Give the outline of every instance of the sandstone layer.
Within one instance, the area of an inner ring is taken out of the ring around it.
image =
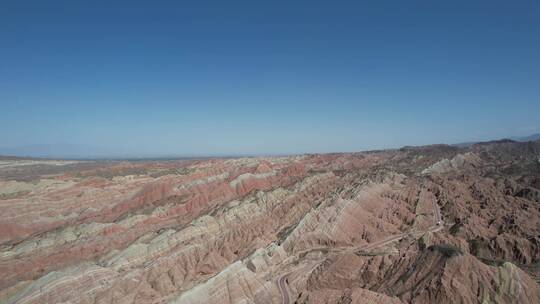
[[[540,303],[540,142],[499,141],[460,147],[438,145],[359,153],[223,159],[154,161],[62,161],[2,159],[0,169],[0,303],[447,303]]]

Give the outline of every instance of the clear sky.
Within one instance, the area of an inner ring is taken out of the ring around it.
[[[218,1],[71,1],[3,1],[0,5],[0,146],[55,145],[94,147],[107,154],[141,156],[178,155],[262,154],[352,151],[434,143],[451,143],[540,133],[540,1],[534,1]],[[97,153],[89,147],[87,154]]]

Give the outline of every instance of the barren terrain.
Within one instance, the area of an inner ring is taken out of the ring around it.
[[[224,159],[139,161],[80,161],[0,159],[0,303],[372,303],[540,303],[540,142],[515,142],[504,140],[461,147],[437,145],[358,153]]]

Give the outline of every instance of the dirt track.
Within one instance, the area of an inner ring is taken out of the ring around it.
[[[379,247],[385,246],[393,242],[398,241],[410,235],[410,232],[400,234],[391,236],[387,238],[362,246],[357,247],[335,248],[332,249],[327,247],[314,248],[309,250],[310,251],[322,250],[341,251],[352,251],[354,252],[370,250]],[[289,273],[286,273],[278,278],[277,282],[278,288],[281,294],[282,304],[290,304],[290,300],[288,286],[286,279]],[[443,224],[439,207],[435,201],[433,201],[434,214],[435,220],[434,224],[428,228],[425,232],[434,232],[438,231],[442,228]]]

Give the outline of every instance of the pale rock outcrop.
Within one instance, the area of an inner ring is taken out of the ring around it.
[[[479,157],[475,154],[471,152],[468,152],[464,154],[459,154],[451,159],[443,159],[435,163],[422,171],[422,174],[439,173],[446,173],[462,169],[467,166],[474,167],[479,166],[481,161]]]

